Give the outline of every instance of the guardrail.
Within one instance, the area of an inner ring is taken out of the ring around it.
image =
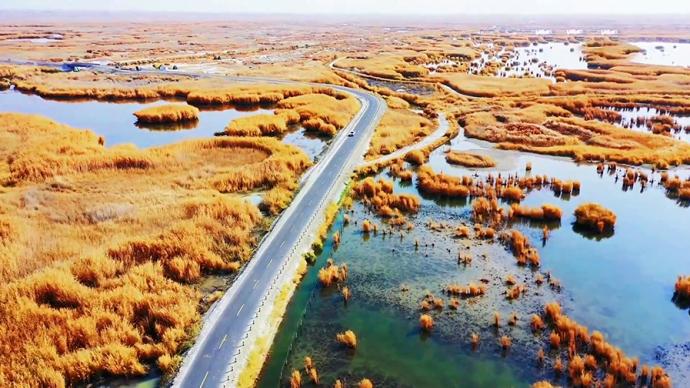
[[[256,320],[269,315],[280,290],[282,284],[291,281],[302,257],[311,247],[313,237],[325,218],[324,212],[327,206],[335,196],[341,194],[350,178],[350,172],[357,165],[369,142],[372,131],[370,127],[370,133],[360,137],[353,153],[361,156],[351,159],[349,163],[341,165],[337,173],[335,182],[321,199],[312,215],[298,238],[298,243],[291,248],[289,252],[281,257],[282,263],[278,276],[274,278],[258,309],[255,313],[252,322],[242,336],[243,340],[237,348],[234,356],[225,372],[223,382],[225,386],[233,386],[246,363],[251,349],[246,349],[250,345],[246,341],[252,333]],[[340,144],[347,139],[347,133],[358,124],[369,104],[363,97],[358,97],[362,104],[362,108],[355,119],[341,132],[337,140]],[[332,147],[321,162],[317,165],[320,171],[335,154],[339,147]],[[381,114],[381,104],[373,117],[378,120]],[[294,267],[294,271],[285,271],[290,263]],[[319,176],[314,171],[311,176]],[[314,182],[305,182],[303,187],[310,183]],[[288,218],[283,215],[281,219]]]

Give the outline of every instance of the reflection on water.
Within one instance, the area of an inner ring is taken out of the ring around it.
[[[617,112],[621,115],[620,120],[616,123],[618,126],[640,132],[646,132],[648,133],[654,129],[654,120],[648,120],[655,118],[667,118],[669,123],[673,123],[667,131],[662,131],[661,134],[667,134],[679,140],[686,141],[690,141],[690,116],[684,116],[662,112],[655,108],[645,107],[638,107],[631,109],[608,108]]]
[[[470,201],[444,200],[423,195],[419,214],[408,217],[416,227],[401,237],[397,232],[372,234],[365,240],[354,220],[369,218],[382,223],[361,204],[354,203],[351,226],[343,227],[341,217],[333,227],[343,235],[341,246],[334,252],[329,240],[318,262],[298,290],[276,340],[259,386],[273,387],[285,382],[293,368],[302,369],[304,356],[312,356],[325,385],[339,377],[351,384],[366,376],[378,386],[418,386],[439,387],[463,385],[522,386],[544,378],[554,381],[553,368],[538,368],[533,360],[538,348],[546,345],[546,341],[530,334],[526,321],[529,314],[541,311],[544,302],[559,300],[568,315],[593,330],[601,330],[611,342],[644,363],[665,365],[677,385],[688,384],[684,363],[689,359],[690,320],[687,312],[671,300],[677,275],[690,273],[690,263],[686,258],[690,243],[684,236],[690,228],[690,209],[667,197],[665,190],[658,185],[659,173],[649,175],[652,184],[642,191],[639,185],[623,191],[621,173],[599,175],[593,165],[578,165],[566,159],[494,149],[489,143],[465,139],[460,134],[449,147],[490,155],[497,161],[497,167],[489,170],[470,169],[445,163],[444,146],[431,154],[429,162],[435,170],[455,175],[522,174],[528,161],[534,166],[531,173],[581,181],[582,186],[578,196],[560,196],[548,189],[528,191],[523,204],[534,207],[548,202],[559,206],[565,214],[560,224],[548,225],[552,232],[546,244],[540,245],[543,223],[514,221],[510,226],[519,229],[537,246],[542,258],[542,273],[549,271],[563,286],[560,295],[547,287],[533,288],[533,271],[515,266],[514,258],[498,243],[470,243],[466,248],[475,260],[467,267],[457,265],[457,254],[467,243],[428,229],[427,221],[447,222],[452,226],[471,222]],[[451,282],[466,284],[481,278],[490,279],[489,290],[484,297],[462,301],[459,311],[447,309],[433,313],[436,325],[430,337],[421,336],[418,328],[419,302],[426,292],[442,295],[440,287]],[[616,213],[618,218],[613,235],[595,237],[573,228],[575,207],[586,202],[599,202]],[[316,273],[329,256],[349,266],[348,286],[353,296],[346,307],[336,289],[324,289],[317,285]],[[499,335],[487,327],[494,310],[505,316],[515,310],[523,323],[514,328],[500,328],[513,338],[513,348],[504,356],[496,344]],[[528,284],[531,291],[517,302],[506,301],[500,281],[509,273]],[[349,352],[336,344],[334,334],[351,328],[359,339],[357,351]],[[469,350],[469,333],[479,332],[483,341],[477,354]],[[395,193],[418,193],[415,185],[395,183]],[[689,177],[689,170],[677,170],[683,179]],[[569,382],[563,377],[554,382],[565,385]],[[411,242],[416,240],[422,243],[416,250]],[[401,292],[403,283],[409,291]]]
[[[179,122],[163,124],[161,123],[144,123],[137,121],[134,124],[137,128],[145,130],[158,131],[176,131],[187,130],[196,128],[199,125],[198,120],[187,120]]]
[[[500,75],[504,77],[526,76],[533,77],[541,77],[555,80],[552,73],[557,69],[587,69],[587,63],[582,55],[581,44],[572,44],[557,42],[545,43],[523,47],[516,47],[508,62],[508,64],[499,71]]]
[[[555,81],[553,74],[557,69],[587,69],[587,63],[582,53],[582,47],[581,43],[551,42],[516,47],[509,51],[503,49],[497,50],[492,46],[487,46],[487,51],[482,52],[481,57],[473,61],[470,68],[471,73],[479,73],[489,62],[496,61],[502,64],[495,75],[501,77],[532,77],[545,78]],[[493,55],[488,52],[495,52]]]
[[[312,160],[316,160],[325,149],[327,145],[327,141],[319,135],[301,128],[300,128],[287,134],[282,138],[283,142],[296,146],[303,150]]]
[[[681,66],[687,67],[690,66],[690,43],[649,42],[630,42],[645,51],[632,54],[630,58],[632,62],[656,65]]]
[[[262,113],[271,113],[271,110],[259,109],[252,111],[241,111],[230,109],[219,111],[212,111],[202,110],[194,127],[188,129],[183,125],[172,125],[154,126],[154,131],[150,125],[143,130],[136,125],[136,118],[133,113],[144,108],[168,103],[161,100],[148,103],[135,102],[115,103],[89,100],[85,101],[48,100],[34,95],[25,94],[12,90],[0,92],[0,110],[4,112],[13,112],[35,114],[40,114],[58,122],[77,128],[88,129],[103,137],[107,146],[129,143],[142,147],[160,146],[188,139],[211,137],[217,132],[221,132],[230,121],[239,117]]]
[[[371,86],[378,87],[383,87],[401,93],[410,93],[418,95],[431,95],[437,91],[434,87],[427,84],[411,82],[403,82],[389,81],[380,79],[370,78],[366,78],[367,83]]]
[[[621,170],[615,175],[604,174],[600,176],[592,165],[578,165],[569,160],[494,149],[489,143],[463,139],[461,134],[456,141],[470,149],[493,157],[497,162],[497,170],[507,173],[521,173],[528,161],[534,166],[532,174],[544,174],[564,179],[578,179],[583,185],[578,197],[568,199],[556,197],[551,191],[532,191],[522,203],[530,207],[552,202],[563,209],[563,226],[574,222],[573,212],[578,205],[585,202],[598,202],[613,210],[618,216],[614,235],[603,239],[594,237],[571,227],[562,227],[552,233],[545,247],[540,249],[544,269],[550,271],[561,280],[564,288],[573,299],[565,306],[578,321],[592,328],[600,329],[609,335],[613,343],[620,346],[632,355],[638,355],[643,360],[653,360],[656,347],[686,342],[690,336],[690,322],[686,311],[681,311],[671,302],[676,276],[690,273],[690,262],[684,259],[686,251],[690,249],[690,241],[678,237],[690,230],[690,211],[685,204],[668,198],[665,189],[658,185],[659,173],[651,175],[654,184],[642,192],[639,185],[631,189],[623,189]],[[442,150],[436,150],[430,157],[430,163],[438,170],[457,175],[468,175],[468,168],[446,164]],[[676,171],[684,179],[690,177],[690,172],[685,169]]]
[[[143,148],[164,145],[190,139],[213,137],[216,133],[221,133],[229,122],[239,117],[273,113],[270,109],[238,109],[230,106],[202,108],[198,120],[169,124],[148,124],[138,123],[133,113],[144,108],[168,103],[167,101],[114,103],[90,100],[48,100],[35,95],[25,94],[11,89],[0,92],[0,112],[11,112],[43,115],[58,122],[80,129],[89,129],[103,137],[107,146],[130,143]],[[320,155],[327,143],[322,139],[308,133],[296,126],[294,131],[286,135],[283,140],[300,148],[313,159]]]

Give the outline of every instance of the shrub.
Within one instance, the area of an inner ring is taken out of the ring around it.
[[[329,262],[325,267],[320,269],[318,273],[318,277],[319,281],[324,287],[328,287],[339,282],[343,282],[347,280],[348,272],[348,268],[346,264],[340,266],[333,264],[329,260]]]
[[[600,205],[595,203],[586,203],[577,207],[575,211],[576,224],[597,232],[602,233],[607,230],[613,230],[616,220],[616,215],[611,210],[607,209]]]
[[[675,294],[676,298],[678,298],[686,300],[690,300],[690,276],[679,276],[675,284]]]
[[[358,385],[359,388],[373,388],[374,386],[372,382],[369,379],[365,378],[361,380]]]
[[[300,388],[301,386],[301,375],[300,371],[295,369],[294,371],[293,369],[290,379],[290,384],[291,388]]]
[[[455,232],[455,236],[459,238],[468,238],[470,230],[469,227],[468,227],[464,225],[461,225],[457,227]]]
[[[467,298],[479,296],[484,295],[486,291],[486,285],[482,284],[469,283],[469,284],[465,286],[461,286],[456,284],[451,284],[447,286],[445,290],[447,294],[451,295],[462,296],[463,298]]]
[[[531,327],[533,331],[538,331],[544,328],[546,326],[545,325],[543,321],[539,315],[533,314],[531,318],[531,320],[530,327]]]
[[[470,187],[474,181],[471,178],[467,177],[460,178],[443,174],[437,174],[428,166],[423,166],[418,169],[417,176],[418,186],[421,191],[429,194],[453,197],[466,197],[470,195]]]
[[[225,127],[225,131],[228,135],[237,136],[275,136],[283,134],[289,130],[289,126],[300,121],[300,117],[297,112],[290,110],[284,110],[280,111],[276,111],[275,114],[262,114],[237,118],[232,121]]]
[[[393,194],[393,182],[383,179],[376,181],[373,178],[369,177],[357,183],[352,189],[356,197],[360,198],[366,205],[376,211],[378,215],[390,217],[397,216],[402,212],[418,212],[420,205],[420,199],[416,195],[408,194],[403,194],[399,195]]]
[[[508,350],[512,345],[512,340],[507,336],[503,335],[500,339],[500,341],[499,341],[501,346],[504,350]]]
[[[413,150],[408,152],[405,156],[405,161],[415,165],[421,165],[425,163],[426,161],[427,156],[423,151],[419,150]]]
[[[517,202],[521,201],[524,196],[522,189],[516,186],[512,186],[504,189],[501,196],[504,199]]]
[[[199,109],[191,105],[179,104],[166,104],[147,108],[140,110],[134,113],[139,123],[155,124],[174,123],[188,121],[194,121],[198,120],[199,114]]]
[[[370,221],[367,219],[368,220],[364,220],[362,224],[362,231],[365,233],[375,232],[378,230],[378,226],[374,223]]]
[[[416,142],[433,131],[433,122],[423,116],[405,109],[388,109],[384,114],[372,137],[367,157],[377,157],[381,155],[389,154],[404,147],[412,144]],[[420,154],[415,154],[416,161],[421,161],[416,164],[422,164],[426,157]]]
[[[546,316],[552,321],[554,322],[558,320],[558,319],[561,315],[561,306],[556,302],[551,302],[547,304],[546,303],[545,310]]]
[[[527,238],[518,230],[513,230],[502,235],[502,240],[508,243],[519,265],[524,265],[529,264],[533,266],[540,266],[540,257],[538,251],[531,246]]]
[[[428,332],[431,331],[434,325],[434,321],[432,317],[430,315],[426,314],[422,314],[419,320],[419,324],[421,329]]]
[[[451,164],[461,165],[465,167],[476,168],[480,168],[493,167],[496,165],[494,160],[491,157],[467,152],[451,151],[446,154],[446,161]]]
[[[561,338],[559,334],[555,332],[551,332],[550,337],[549,335],[549,340],[552,348],[559,348],[561,343]]]
[[[354,349],[357,347],[357,338],[355,334],[352,330],[346,330],[345,332],[336,334],[336,338],[337,342],[349,348]]]
[[[348,287],[343,287],[342,291],[341,291],[344,301],[347,303],[351,297],[351,293]]]
[[[400,179],[403,181],[411,181],[413,176],[413,172],[409,170],[405,169],[403,159],[399,159],[389,167],[389,174]]]
[[[511,207],[511,211],[510,215],[514,217],[521,217],[528,218],[536,220],[544,220],[549,221],[560,220],[562,216],[562,212],[560,208],[554,205],[549,204],[545,204],[538,208],[524,207],[514,203]]]
[[[470,337],[470,340],[473,350],[476,350],[480,342],[480,337],[478,334],[474,333],[472,333]]]

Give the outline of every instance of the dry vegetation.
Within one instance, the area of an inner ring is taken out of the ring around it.
[[[510,209],[509,218],[518,217],[522,217],[537,220],[542,220],[553,221],[560,220],[562,216],[562,210],[556,206],[551,204],[545,204],[537,208],[524,207],[517,204],[513,204]]]
[[[378,54],[354,57],[344,58],[340,59],[337,63],[337,67],[356,70],[360,72],[371,76],[385,78],[402,80],[408,77],[417,77],[429,75],[428,69],[419,65],[413,63],[416,58],[415,53],[410,53],[410,56],[392,55],[382,55]]]
[[[376,181],[373,178],[369,177],[356,184],[353,188],[353,192],[357,198],[361,199],[364,203],[375,211],[378,215],[388,217],[397,217],[401,216],[403,212],[408,213],[415,213],[419,210],[420,200],[417,196],[410,194],[393,194],[393,182],[383,179]]]
[[[498,143],[500,148],[572,157],[578,160],[605,160],[633,164],[651,164],[661,167],[690,163],[690,145],[665,136],[636,132],[597,120],[587,120],[571,116],[570,112],[554,105],[537,104],[525,107],[504,109],[500,113],[482,112],[471,113],[461,118],[467,136]]]
[[[434,123],[428,118],[408,110],[402,109],[389,109],[383,116],[373,135],[368,153],[366,158],[373,159],[379,156],[389,154],[396,150],[416,142],[428,135],[434,130]]]
[[[327,136],[333,136],[350,122],[359,108],[359,104],[355,98],[349,95],[332,91],[328,89],[318,89],[308,90],[297,89],[282,93],[286,98],[275,101],[277,108],[274,115],[266,114],[244,117],[231,121],[225,129],[229,135],[252,136],[271,136],[280,135],[288,131],[291,125],[299,124],[308,130]],[[265,96],[260,93],[259,104]],[[328,90],[328,95],[323,91]]]
[[[58,386],[81,383],[99,375],[142,375],[154,361],[165,371],[172,371],[181,360],[177,354],[195,332],[203,307],[204,293],[195,285],[205,274],[235,272],[249,257],[266,223],[257,208],[241,199],[237,193],[281,187],[289,191],[310,162],[302,152],[271,138],[221,138],[191,141],[143,151],[130,146],[102,147],[102,140],[88,131],[78,131],[35,116],[0,114],[0,180],[2,184],[0,216],[0,258],[2,262],[0,297],[2,305],[0,316],[3,365],[0,369],[0,381],[31,385]]]
[[[355,334],[352,330],[346,330],[345,332],[337,334],[336,337],[337,342],[349,348],[354,349],[357,347],[357,338]]]
[[[134,113],[139,123],[156,124],[175,123],[189,121],[194,121],[198,120],[199,114],[199,109],[191,105],[179,104],[166,104],[164,105],[156,106],[143,109]]]
[[[605,231],[612,231],[616,222],[616,215],[611,210],[607,209],[600,205],[595,203],[586,203],[586,204],[579,205],[575,211],[576,223],[591,230],[601,233]]]
[[[548,80],[535,78],[516,78],[506,81],[505,79],[487,76],[482,76],[457,73],[444,73],[438,76],[439,80],[458,92],[465,95],[475,97],[532,97],[542,95],[546,95],[550,93],[550,84]]]
[[[226,133],[254,137],[205,140],[144,151],[129,147],[102,148],[96,136],[63,128],[42,120],[0,114],[0,178],[3,182],[0,205],[1,315],[3,345],[0,380],[29,385],[78,384],[98,374],[137,375],[145,372],[147,362],[156,362],[164,370],[173,370],[180,361],[178,353],[199,318],[199,303],[206,300],[195,284],[207,273],[234,271],[247,259],[265,222],[258,211],[235,194],[264,191],[262,210],[275,215],[291,201],[297,178],[310,163],[305,155],[264,136],[280,136],[297,124],[329,137],[344,127],[359,107],[355,100],[333,89],[310,86],[228,84],[218,80],[196,81],[184,76],[99,74],[88,71],[66,75],[45,68],[0,66],[0,90],[14,84],[17,90],[63,99],[133,100],[175,98],[199,106],[275,106],[275,114],[250,116],[228,123]],[[230,73],[284,77],[362,87],[386,98],[389,108],[375,133],[367,158],[389,154],[433,132],[435,112],[445,112],[454,127],[463,126],[466,136],[498,143],[498,148],[572,157],[579,161],[597,160],[603,163],[650,164],[660,168],[690,163],[690,145],[671,138],[682,128],[668,114],[690,114],[690,72],[685,68],[634,64],[627,58],[637,47],[607,38],[588,39],[583,54],[596,69],[554,71],[555,81],[525,77],[506,79],[490,76],[500,67],[503,57],[474,73],[469,62],[480,53],[466,41],[451,42],[443,32],[428,31],[424,40],[416,32],[385,42],[377,32],[367,36],[332,30],[327,34],[306,33],[313,47],[301,47],[293,41],[278,44],[267,38],[251,38],[254,47],[233,49],[232,62],[214,59],[229,56],[226,45],[200,39],[208,54],[191,59],[188,46],[145,48],[147,59],[133,57],[138,50],[113,51],[111,40],[89,53],[59,53],[60,45],[43,49],[42,55],[73,59],[84,57],[113,60],[124,66],[152,63],[171,53],[195,65],[209,61]],[[514,177],[489,174],[485,179],[436,173],[425,164],[432,150],[453,137],[449,135],[433,145],[407,153],[403,160],[417,166],[417,189],[426,194],[471,199],[473,225],[450,226],[457,237],[493,240],[496,236],[513,252],[518,265],[540,265],[540,255],[525,235],[516,230],[504,230],[514,218],[558,222],[563,216],[560,208],[547,204],[532,208],[518,204],[529,191],[548,188],[558,195],[577,195],[579,182],[541,176]],[[566,317],[557,304],[548,304],[543,314],[533,314],[529,326],[544,346],[536,356],[540,363],[550,356],[555,375],[567,374],[573,386],[636,384],[665,388],[672,382],[662,369],[640,366],[596,333]],[[368,178],[353,186],[353,195],[393,225],[420,208],[417,196],[394,194],[391,181]],[[595,204],[584,204],[575,211],[577,223],[600,233],[614,229],[616,214]],[[347,266],[329,262],[317,275],[323,287],[337,288],[348,301]],[[662,114],[640,121],[651,133],[634,132],[621,125],[621,114],[610,109],[657,108]],[[488,290],[484,284],[446,285],[450,308],[459,308],[460,298],[480,297]],[[661,182],[671,197],[690,200],[690,183],[668,175]],[[545,39],[519,36],[488,36],[483,38],[509,50]],[[319,374],[310,358],[303,372],[293,370],[290,385],[319,384]],[[452,151],[446,161],[474,167],[494,166],[487,158]],[[390,175],[409,181],[414,175],[400,159],[391,162]],[[508,300],[520,298],[527,286],[510,277],[506,293]],[[688,298],[690,279],[681,276],[675,284],[676,298]],[[348,330],[335,336],[345,347],[356,348],[356,334]],[[423,310],[444,309],[444,300],[432,296],[423,300]],[[161,31],[155,27],[124,39],[132,45]],[[419,318],[421,330],[431,331],[435,321],[429,313]],[[648,182],[635,172],[624,176],[624,185]],[[380,225],[364,219],[360,230],[377,234]],[[512,346],[512,338],[506,335],[496,337],[505,351]],[[472,265],[472,256],[460,253],[457,262]],[[334,66],[355,71],[332,70],[326,65],[339,56]],[[471,333],[473,350],[479,346],[479,334]],[[218,36],[226,37],[229,26],[220,26]],[[413,94],[415,90],[432,90],[424,97]],[[364,378],[358,386],[371,388],[372,382]],[[516,314],[506,322],[519,327]],[[495,313],[494,326],[501,326],[500,314]],[[413,113],[412,108],[424,108],[424,114]],[[544,380],[534,387],[552,386]],[[547,276],[550,284],[557,285],[557,279]],[[453,64],[435,67],[448,59]],[[357,72],[378,78],[364,79]],[[121,181],[132,182],[123,190]]]
[[[690,276],[679,276],[675,284],[675,298],[686,301],[690,301]]]
[[[468,152],[451,151],[446,154],[446,161],[451,164],[462,165],[460,166],[475,168],[480,168],[495,167],[495,161],[491,157],[484,155],[477,154]]]
[[[627,356],[618,348],[608,343],[601,332],[594,331],[590,334],[588,329],[562,313],[559,303],[553,302],[545,306],[544,319],[552,330],[548,336],[550,345],[555,350],[556,358],[554,365],[554,371],[558,374],[564,371],[560,356],[562,347],[570,361],[567,370],[568,375],[575,386],[591,386],[597,376],[602,376],[601,382],[605,386],[645,384],[655,387],[671,387],[671,380],[662,367],[657,366],[652,368],[644,364],[640,367],[638,359]],[[543,359],[543,352],[539,357]]]

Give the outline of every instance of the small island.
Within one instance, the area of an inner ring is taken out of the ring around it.
[[[137,117],[138,123],[151,124],[164,124],[197,121],[199,117],[199,109],[193,106],[184,104],[167,104],[143,109],[136,112],[133,114]]]
[[[446,161],[452,164],[461,165],[465,167],[478,168],[495,167],[495,161],[491,157],[472,153],[456,151],[449,151],[446,155]]]

